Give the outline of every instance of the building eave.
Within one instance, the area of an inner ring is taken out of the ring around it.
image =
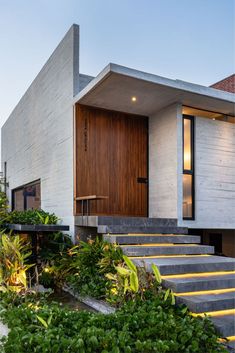
[[[174,80],[114,64],[110,63],[74,98],[74,103],[78,103],[91,106],[108,109],[144,115],[150,115],[167,105],[174,103],[178,103],[198,108],[210,110],[229,115],[234,115],[235,111],[235,94],[221,91],[210,87],[207,87],[179,80]],[[131,96],[136,96],[137,100],[134,105],[131,101]]]

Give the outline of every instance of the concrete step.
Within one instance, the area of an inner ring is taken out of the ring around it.
[[[179,245],[159,244],[147,244],[143,244],[141,245],[121,245],[121,247],[124,253],[128,256],[137,256],[160,255],[170,255],[177,254],[175,255],[190,254],[213,254],[214,252],[214,246],[198,245],[184,244]]]
[[[182,296],[180,295],[176,297],[176,302],[179,304],[185,304],[192,312],[197,313],[202,313],[221,310],[233,309],[235,306],[235,288],[233,292],[232,292],[216,294],[212,293],[197,295],[184,295]]]
[[[123,217],[103,216],[97,216],[97,224],[100,225],[107,225],[128,226],[143,226],[141,227],[152,226],[177,227],[177,219],[170,218],[157,218],[137,217]]]
[[[155,243],[165,243],[184,244],[189,243],[193,244],[194,243],[196,244],[200,243],[200,236],[185,235],[165,234],[167,235],[161,234],[117,234],[113,235],[111,234],[109,235],[105,235],[104,234],[103,239],[111,243],[124,244],[135,244],[150,243],[148,244]]]
[[[150,272],[151,270],[151,264],[154,263],[159,269],[162,275],[184,274],[191,273],[213,272],[220,271],[235,271],[235,259],[226,257],[206,255],[194,256],[163,256],[155,257],[157,256],[143,257],[133,257],[132,260],[137,264],[135,265],[143,266],[143,261]]]
[[[133,233],[150,234],[154,234],[158,233],[165,234],[187,234],[188,232],[188,228],[175,226],[147,226],[149,225],[141,226],[119,225],[98,225],[97,230],[98,234],[126,234]]]
[[[235,316],[234,314],[232,315],[224,315],[212,317],[211,318],[212,321],[221,335],[222,337],[235,336]]]
[[[168,288],[171,288],[175,293],[186,292],[190,292],[208,290],[222,289],[231,288],[235,288],[235,271],[231,274],[215,275],[217,274],[206,276],[197,277],[177,278],[163,278],[163,285]]]
[[[235,353],[235,340],[233,337],[233,340],[232,340],[227,343],[226,342],[227,349],[228,347],[228,352],[231,353]]]

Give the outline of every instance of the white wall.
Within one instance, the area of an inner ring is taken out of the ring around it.
[[[192,228],[206,228],[235,229],[235,124],[198,117],[195,117],[195,193],[196,197],[195,202],[195,221],[179,222]]]
[[[158,112],[149,118],[149,217],[168,218],[178,218],[178,176],[177,178],[178,167],[177,163],[178,145],[177,137],[178,131],[178,122],[179,106],[174,104]]]
[[[2,129],[2,163],[7,162],[7,172],[10,190],[37,179],[41,179],[41,205],[44,210],[55,213],[63,219],[63,223],[71,225],[71,231],[73,231],[73,118],[73,95],[79,90],[79,56],[79,27],[74,24],[56,49],[16,107]]]

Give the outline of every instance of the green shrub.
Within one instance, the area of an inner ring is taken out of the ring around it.
[[[154,352],[163,353],[218,353],[226,352],[222,345],[217,341],[218,337],[212,324],[208,319],[194,318],[184,309],[173,306],[168,301],[164,302],[162,297],[153,298],[151,292],[148,299],[144,303],[142,300],[130,301],[114,314],[107,315],[85,312],[72,311],[55,304],[48,305],[44,302],[33,302],[26,301],[21,304],[17,303],[11,307],[2,300],[2,306],[6,306],[8,310],[1,310],[2,319],[8,324],[10,331],[8,337],[2,340],[2,352],[7,353],[15,352],[20,353],[102,353],[150,353]]]
[[[68,284],[82,295],[89,295],[95,298],[101,299],[105,297],[107,291],[111,284],[110,280],[105,277],[106,273],[117,273],[115,268],[122,260],[122,250],[114,244],[111,244],[102,240],[97,237],[95,240],[91,240],[86,243],[84,242],[80,242],[73,256],[72,263],[73,267],[70,275],[67,280]]]
[[[58,220],[59,220],[57,216],[53,213],[51,214],[42,210],[34,210],[20,211],[14,210],[16,211],[9,212],[5,223],[14,224],[25,224],[29,225],[46,224],[57,224]]]
[[[0,191],[0,227],[3,223],[4,224],[8,214],[7,212],[8,208],[8,201],[5,193],[1,191],[1,188]]]

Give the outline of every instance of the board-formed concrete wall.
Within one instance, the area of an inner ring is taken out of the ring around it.
[[[225,229],[235,229],[235,124],[221,121],[216,121],[206,118],[196,117],[195,120],[195,221],[182,222],[181,224],[194,228]]]
[[[177,188],[178,182],[177,175],[178,165],[177,167],[178,129],[177,125],[178,105],[174,104],[162,110],[149,118],[149,217],[168,218],[178,218],[178,192]]]
[[[11,197],[10,190],[37,179],[41,179],[41,208],[54,213],[63,219],[63,223],[71,225],[71,231],[73,231],[73,115],[73,96],[79,91],[79,26],[73,25],[42,69],[12,113],[2,129],[2,163],[7,162],[7,178],[9,182],[9,198]]]

